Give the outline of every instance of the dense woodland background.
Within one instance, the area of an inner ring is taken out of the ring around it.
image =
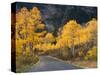
[[[12,55],[15,49],[16,51],[16,67],[18,68],[17,70],[19,73],[20,69],[26,69],[24,68],[27,63],[28,63],[32,65],[33,63],[31,62],[37,63],[39,59],[39,56],[44,55],[49,55],[67,61],[84,61],[96,62],[97,60],[97,8],[95,7],[69,6],[64,6],[66,5],[61,6],[57,5],[53,5],[43,4],[45,5],[39,4],[40,5],[34,4],[27,4],[27,3],[23,5],[23,2],[22,4],[18,4],[18,6],[16,6],[16,12],[12,11]],[[14,44],[15,46],[16,44],[16,50],[15,48]],[[16,20],[15,18],[16,15]],[[24,63],[25,65],[23,65]]]

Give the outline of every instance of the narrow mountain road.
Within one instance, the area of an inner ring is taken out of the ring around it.
[[[47,71],[60,70],[64,70],[77,69],[81,69],[81,68],[74,66],[70,64],[68,64],[58,59],[52,58],[54,57],[46,56],[40,56],[40,61],[29,70],[29,72],[33,72],[42,71]]]

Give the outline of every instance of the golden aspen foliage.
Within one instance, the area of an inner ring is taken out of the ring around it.
[[[45,26],[42,22],[41,19],[41,15],[40,11],[37,7],[33,7],[33,8],[29,10],[25,7],[21,8],[19,12],[16,13],[16,35],[17,41],[16,39],[16,44],[20,44],[20,45],[16,46],[21,49],[17,49],[21,51],[22,50],[22,46],[23,44],[27,44],[31,42],[35,45],[36,44],[38,44],[41,39],[41,35],[42,36],[47,32],[45,31],[44,30]],[[43,31],[38,33],[37,34],[36,30],[39,29]],[[28,49],[27,47],[26,49]]]
[[[91,38],[93,42],[96,42],[96,40],[93,41],[93,37],[95,40],[97,36],[96,37],[97,29],[97,23],[96,19],[93,19],[91,20],[90,21],[86,23],[86,26],[82,26],[75,21],[76,20],[71,20],[64,25],[62,29],[63,30],[60,30],[59,34],[60,33],[58,37],[57,38],[57,44],[54,46],[57,48],[65,48],[66,47],[73,48],[71,47],[75,48],[73,47],[78,46],[79,50],[78,53],[79,56],[83,57],[85,55],[84,50],[86,50],[87,46],[84,46],[83,50],[81,46],[80,48],[79,46],[84,45],[90,42],[91,42]],[[86,56],[85,58],[87,58]]]
[[[41,20],[41,15],[40,17],[41,14],[38,8],[37,7],[33,7],[31,11],[30,9],[31,17],[36,20]]]
[[[84,43],[89,42],[92,38],[96,38],[97,37],[93,36],[97,34],[97,23],[96,19],[93,19],[89,21],[86,25],[86,27],[84,27],[79,31],[80,35],[79,33],[80,39],[80,43]]]
[[[89,50],[88,51],[85,57],[84,58],[85,60],[89,60],[87,59],[92,60],[97,60],[97,48],[98,47],[94,46]]]
[[[45,37],[45,41],[48,43],[50,43],[54,41],[55,39],[52,33],[47,33]]]
[[[26,54],[29,55],[31,51],[30,52],[30,48],[31,46],[34,51],[34,49],[41,50],[44,52],[44,53],[50,51],[58,50],[59,53],[59,50],[62,54],[62,56],[66,56],[67,57],[69,53],[68,52],[71,50],[73,50],[73,53],[75,53],[75,50],[79,56],[79,57],[83,57],[88,60],[88,59],[93,58],[95,59],[96,58],[96,45],[97,31],[97,20],[94,18],[83,25],[79,24],[76,20],[71,20],[65,23],[62,27],[58,29],[58,36],[56,37],[51,33],[46,30],[46,26],[44,23],[43,25],[41,13],[39,9],[37,7],[33,7],[33,8],[29,10],[25,7],[21,8],[16,14],[16,45],[17,51],[16,49],[17,54],[21,54],[22,52],[23,44],[26,44]],[[95,47],[91,48],[87,48],[88,46],[87,47],[88,43],[90,46],[88,47],[92,47],[91,43],[92,45],[93,43],[93,47],[94,45]],[[88,52],[84,53],[85,49]],[[29,44],[29,43],[32,43],[30,47]],[[65,53],[66,51],[67,53]]]
[[[45,27],[45,25],[43,24],[39,24],[37,27],[37,29],[44,29]]]
[[[53,39],[54,38],[52,34],[51,33],[47,33],[45,37],[45,38],[49,39]]]
[[[71,20],[63,26],[62,32],[60,40],[57,41],[59,41],[59,45],[60,43],[69,47],[71,47],[72,42],[71,44],[72,40],[73,40],[75,45],[76,43],[77,45],[78,39],[77,41],[78,37],[76,34],[77,32],[78,34],[78,30],[82,28],[81,27],[75,20]],[[62,39],[62,40],[61,41],[61,39]]]

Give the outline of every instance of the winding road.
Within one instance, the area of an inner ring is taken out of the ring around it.
[[[40,56],[40,60],[36,65],[32,66],[32,67],[29,71],[29,72],[33,72],[44,71],[50,71],[63,70],[77,69],[81,69],[81,68],[74,66],[70,64],[67,64],[67,63],[55,58],[48,56]]]

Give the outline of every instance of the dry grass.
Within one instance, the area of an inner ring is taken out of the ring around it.
[[[97,62],[96,61],[92,61],[88,60],[87,61],[83,60],[82,61],[78,60],[79,61],[69,61],[67,62],[77,66],[84,68],[97,68]]]
[[[21,72],[27,72],[28,69],[32,67],[30,66],[32,66],[38,62],[39,60],[40,59],[36,56],[23,56],[25,57],[21,56],[17,56],[19,57],[16,57],[16,72],[20,73]]]

